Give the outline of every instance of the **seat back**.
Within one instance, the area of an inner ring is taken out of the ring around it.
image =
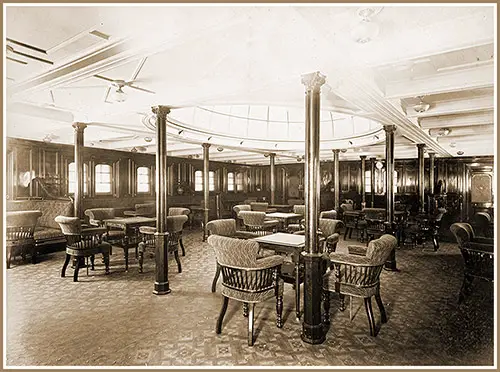
[[[359,218],[359,214],[357,213],[350,213],[350,211],[345,211],[343,214],[343,221],[346,227],[351,228],[357,228],[357,222]]]
[[[115,217],[115,209],[113,208],[91,208],[93,209],[88,209],[84,211],[84,215],[88,216],[89,220],[100,221],[107,219],[111,219]]]
[[[325,218],[320,218],[319,221],[319,228],[325,237],[328,237],[336,233],[339,233],[340,228],[344,225],[342,221],[338,220],[331,219]]]
[[[266,213],[265,212],[253,211],[240,211],[239,215],[243,220],[244,225],[248,227],[263,227],[266,215]]]
[[[177,215],[175,216],[167,216],[167,231],[170,233],[177,233],[182,232],[183,227],[185,223],[188,219],[188,216],[184,215]]]
[[[222,236],[231,237],[235,235],[236,231],[236,221],[233,219],[219,219],[217,220],[213,220],[207,223],[207,228],[209,231],[210,235],[218,235]]]
[[[143,215],[144,216],[155,216],[156,214],[156,205],[153,203],[146,203],[142,204],[135,204],[135,211],[139,214]]]
[[[456,239],[458,245],[460,249],[467,247],[471,240],[471,239],[473,232],[472,227],[470,224],[461,222],[456,222],[458,223],[453,223],[450,227],[450,231],[452,232]]]
[[[384,208],[363,208],[362,211],[363,216],[364,214],[365,219],[369,219],[376,220],[385,221],[386,217],[386,209]]]
[[[298,204],[293,206],[293,213],[299,214],[303,216],[305,216],[305,205],[301,204]]]
[[[239,215],[241,211],[251,211],[251,205],[247,204],[242,204],[240,205],[235,205],[233,208],[234,212],[235,212],[237,217],[240,217],[240,215]]]
[[[370,241],[366,253],[366,257],[370,260],[372,265],[381,265],[385,263],[389,256],[392,250],[396,248],[397,243],[397,239],[392,235],[388,234],[383,234],[380,238]]]
[[[76,217],[56,216],[55,220],[59,225],[62,231],[66,238],[68,245],[73,245],[81,241],[81,230],[82,232],[81,222],[80,218]]]
[[[256,266],[257,255],[259,248],[258,242],[250,240],[244,240],[216,235],[210,235],[207,240],[209,244],[214,250],[216,257],[218,263],[225,266],[245,268],[251,268]]]
[[[335,210],[331,210],[329,211],[324,211],[320,212],[320,216],[318,217],[322,218],[333,219],[333,220],[337,219],[337,212]]]
[[[269,204],[266,202],[251,202],[250,204],[252,212],[253,211],[255,211],[266,212]]]
[[[190,209],[182,207],[170,207],[168,210],[168,216],[185,215],[189,215],[190,213]]]

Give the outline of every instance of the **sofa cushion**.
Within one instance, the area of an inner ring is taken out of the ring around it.
[[[59,230],[59,225],[54,221],[55,217],[59,215],[68,216],[73,216],[73,203],[69,200],[17,200],[8,202],[7,210],[10,211],[33,210],[40,210],[43,215],[39,217],[37,226],[44,227],[48,227]]]
[[[62,240],[66,239],[60,228],[55,229],[53,228],[41,227],[37,227],[35,230],[34,234],[34,238],[36,241],[43,240],[52,240],[61,238]]]

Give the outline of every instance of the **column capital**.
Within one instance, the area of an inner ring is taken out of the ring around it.
[[[394,133],[396,130],[396,126],[394,125],[384,125],[383,128],[386,133]]]
[[[276,155],[276,153],[271,153],[273,152],[269,153],[269,157],[273,157],[273,159]]]
[[[319,90],[321,87],[326,81],[326,76],[322,74],[318,71],[317,71],[315,72],[314,72],[302,75],[301,79],[302,85],[303,83],[306,87],[306,91],[313,90],[311,91]]]
[[[335,155],[335,153],[338,154],[340,153],[340,149],[332,149],[332,151]]]
[[[202,146],[204,148],[210,148],[211,144],[207,143],[203,143]]]
[[[363,160],[364,160],[368,157],[365,155],[360,155],[360,159]]]
[[[152,112],[159,117],[162,118],[166,119],[166,117],[170,112],[170,107],[166,106],[159,105],[157,106],[153,106],[152,108]]]
[[[430,158],[434,158],[436,154],[432,152],[429,152],[428,154]]]
[[[417,148],[421,149],[419,148],[425,148],[426,144],[417,144]]]
[[[84,130],[87,126],[85,123],[77,122],[76,122],[72,124],[72,126],[75,130],[76,132],[81,131],[83,132]]]

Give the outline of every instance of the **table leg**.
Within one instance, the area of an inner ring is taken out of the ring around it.
[[[295,297],[296,305],[296,319],[300,319],[301,314],[300,309],[300,277],[299,266],[299,262],[298,259],[295,265],[295,289],[296,299]]]
[[[124,256],[125,260],[125,271],[128,271],[128,249],[129,239],[127,235],[125,235],[123,239]]]

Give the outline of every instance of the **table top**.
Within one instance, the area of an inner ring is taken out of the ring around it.
[[[258,237],[250,239],[261,243],[284,246],[297,248],[305,246],[305,235],[297,235],[286,233],[274,233],[274,234]]]
[[[268,206],[268,207],[281,208],[293,208],[293,205],[283,204],[271,204],[269,205]]]
[[[120,224],[125,225],[143,223],[151,223],[156,222],[156,218],[154,217],[147,217],[138,216],[134,217],[128,217],[122,218],[106,219],[102,221],[107,224]]]
[[[266,217],[277,218],[281,219],[285,219],[301,217],[303,216],[300,214],[292,213],[274,212],[272,213],[266,213]]]

